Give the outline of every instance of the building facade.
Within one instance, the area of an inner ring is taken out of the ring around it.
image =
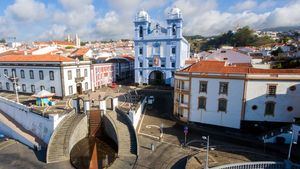
[[[52,93],[55,93],[55,96],[62,97],[84,92],[85,91],[91,90],[90,69],[90,61],[77,61],[73,59],[57,55],[7,55],[0,58],[0,90],[7,91],[15,91],[15,85],[8,79],[11,78],[16,77],[19,92],[30,94],[36,93],[42,90],[46,90]]]
[[[101,63],[97,64],[92,64],[91,67],[91,83],[93,92],[96,89],[100,88],[104,86],[107,86],[111,84],[115,81],[114,65],[111,63]]]
[[[281,69],[262,69],[234,66],[230,66],[222,61],[201,61],[175,73],[174,115],[183,121],[187,121],[233,128],[241,129],[241,123],[254,123],[258,124],[262,122],[275,123],[283,122],[286,123],[292,123],[294,119],[300,117],[300,105],[298,104],[300,100],[300,69],[294,69],[285,70]]]
[[[173,86],[174,76],[175,71],[185,66],[185,60],[189,58],[189,53],[190,49],[189,44],[182,34],[183,26],[183,20],[181,11],[177,8],[172,8],[170,11],[166,20],[167,26],[166,28],[158,24],[153,25],[149,16],[147,12],[143,11],[138,12],[135,19],[134,23],[135,29],[134,44],[135,56],[135,82],[141,84],[165,84]]]

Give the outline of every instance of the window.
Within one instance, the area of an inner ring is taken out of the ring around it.
[[[265,115],[270,115],[274,116],[275,104],[275,102],[266,102],[265,111]]]
[[[49,71],[49,74],[50,80],[54,80],[54,72],[53,71]]]
[[[200,92],[204,93],[207,93],[207,81],[200,81],[199,86],[199,92],[202,93]]]
[[[218,111],[226,112],[227,108],[227,100],[225,99],[219,99],[218,104]]]
[[[50,89],[51,93],[55,93],[55,87],[51,86]]]
[[[219,90],[219,94],[226,94],[227,96],[228,92],[228,82],[220,82]]]
[[[175,23],[172,27],[172,35],[176,35],[176,26]]]
[[[25,78],[25,74],[24,70],[21,70],[20,72],[21,78]]]
[[[268,94],[267,92],[268,96],[275,96],[276,94],[276,90],[277,86],[275,85],[269,84],[268,87],[268,92],[267,90]]]
[[[39,78],[40,80],[44,80],[44,76],[43,71],[39,71]]]
[[[41,92],[43,90],[45,90],[45,86],[41,85],[40,88]]]
[[[139,28],[139,37],[143,37],[143,27],[141,25]]]
[[[198,109],[206,109],[206,98],[204,97],[199,97],[198,100]]]
[[[68,80],[72,80],[72,71],[70,70],[68,70]]]
[[[88,90],[88,82],[85,82],[85,90]]]
[[[149,63],[149,67],[153,67],[153,64],[151,63]]]
[[[252,110],[257,110],[258,106],[257,105],[253,105],[252,108]]]
[[[12,69],[12,77],[16,77],[16,70],[14,69]]]
[[[139,55],[142,55],[143,53],[143,48],[141,46],[139,49]]]
[[[0,82],[0,90],[2,90],[2,82]]]
[[[22,84],[22,91],[25,92],[26,92],[26,85],[24,84]]]
[[[140,62],[139,65],[139,67],[143,67],[143,62]]]
[[[292,110],[293,112],[293,107],[292,106],[288,106],[287,109],[287,111],[291,112]]]
[[[141,70],[139,74],[140,74],[141,77],[143,74],[143,72]]]
[[[161,67],[165,67],[165,64],[163,63],[162,62]]]
[[[289,87],[290,91],[295,91],[296,90],[296,86],[294,85]]]
[[[81,77],[80,69],[76,69],[76,76],[77,78]]]
[[[6,89],[9,90],[10,90],[10,85],[7,81],[6,83]]]
[[[172,76],[173,78],[174,76],[174,71],[171,72]]]
[[[35,93],[35,85],[31,85],[31,92],[34,93]]]
[[[4,69],[4,73],[7,77],[8,75],[8,70],[6,69]]]
[[[69,95],[72,95],[73,93],[73,86],[69,86]]]
[[[29,71],[30,77],[30,79],[34,79],[34,74],[33,70],[31,70]]]
[[[180,99],[181,101],[179,102],[184,103],[184,95],[182,94],[180,95]]]
[[[87,77],[88,77],[88,73],[87,69],[84,69],[84,76]]]
[[[175,67],[175,62],[172,62],[171,65],[171,67]]]
[[[172,47],[171,52],[172,54],[176,54],[176,47]]]

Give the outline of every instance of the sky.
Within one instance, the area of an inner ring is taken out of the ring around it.
[[[181,9],[184,20],[184,35],[197,35],[208,36],[220,34],[239,27],[245,26],[249,26],[254,29],[258,29],[283,26],[300,26],[300,0],[0,0],[0,38],[16,37],[18,41],[55,40],[60,39],[65,39],[69,33],[72,37],[77,33],[82,40],[105,40],[127,38],[133,38],[134,32],[133,22],[137,12],[143,9],[148,12],[153,22],[157,22],[164,26],[167,13],[173,6]]]

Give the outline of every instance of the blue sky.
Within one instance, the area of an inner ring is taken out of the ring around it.
[[[83,40],[98,40],[109,39],[132,38],[133,34],[133,20],[135,15],[139,10],[144,9],[149,13],[153,22],[158,22],[163,25],[166,14],[170,8],[175,6],[181,9],[184,17],[184,34],[189,35],[193,35],[198,34],[206,36],[214,35],[228,31],[230,29],[234,29],[239,26],[244,26],[248,25],[254,29],[282,26],[300,26],[300,0],[125,0],[25,0],[0,0],[0,25],[6,25],[0,27],[0,38],[13,36],[22,41],[26,41],[56,39],[62,39],[69,34],[74,35],[76,32]]]

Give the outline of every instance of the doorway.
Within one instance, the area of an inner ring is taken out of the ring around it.
[[[152,71],[149,76],[149,84],[154,85],[165,85],[165,80],[163,72],[159,71],[155,70],[157,71]]]
[[[78,83],[76,84],[77,94],[81,95],[82,93],[82,84],[80,83]]]

